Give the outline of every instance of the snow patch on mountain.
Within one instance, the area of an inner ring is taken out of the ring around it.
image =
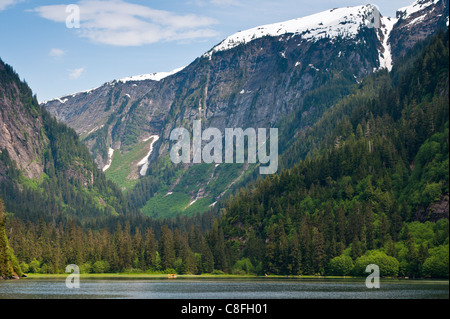
[[[40,102],[40,104],[45,104],[50,102],[57,101],[62,104],[68,101],[68,97],[75,97],[81,94],[89,94],[102,87],[107,85],[111,86],[115,86],[117,83],[122,82],[120,83],[134,82],[148,80],[159,81],[167,77],[177,73],[184,69],[186,67],[182,67],[173,70],[169,72],[161,72],[132,76],[104,83],[102,86],[97,87],[82,91],[77,92],[72,94],[60,97],[53,99]],[[135,84],[132,85],[135,86]]]
[[[393,65],[392,60],[391,46],[389,40],[390,34],[395,24],[398,20],[397,18],[383,17],[381,19],[381,30],[382,36],[380,40],[383,50],[379,50],[379,55],[380,69],[385,67],[389,71],[391,70]]]
[[[148,159],[151,154],[153,150],[153,146],[155,142],[159,139],[159,136],[157,135],[153,135],[148,138],[144,140],[144,142],[150,139],[151,138],[153,138],[152,143],[151,141],[149,151],[147,154],[137,165],[139,167],[141,166],[139,173],[141,176],[145,176],[146,173],[149,165],[149,163]]]
[[[186,67],[182,67],[176,69],[169,72],[159,72],[155,73],[138,75],[124,78],[118,80],[118,82],[127,83],[125,82],[134,81],[139,81],[148,80],[159,81],[169,76],[177,73],[185,68]]]
[[[407,19],[408,18],[417,12],[418,12],[425,9],[430,6],[433,5],[437,4],[440,0],[416,0],[413,4],[409,6],[403,7],[397,10],[397,18]]]
[[[114,148],[113,150],[110,146],[109,148],[108,153],[108,160],[107,164],[103,167],[102,171],[104,172],[111,166],[114,152]]]
[[[375,5],[368,5],[333,9],[316,14],[301,18],[294,19],[279,23],[269,24],[238,32],[230,36],[202,56],[211,58],[214,53],[231,49],[241,44],[248,43],[256,39],[268,36],[279,36],[287,34],[301,35],[303,39],[316,41],[323,38],[335,38],[340,36],[347,38],[354,38],[362,27],[377,28],[380,26],[380,13]]]

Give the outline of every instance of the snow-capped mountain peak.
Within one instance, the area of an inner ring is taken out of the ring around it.
[[[169,72],[161,72],[146,74],[139,75],[123,78],[116,81],[124,83],[131,81],[135,81],[150,80],[159,81],[184,69],[186,67],[182,67],[176,69]]]
[[[228,37],[205,54],[206,57],[210,57],[217,52],[231,49],[241,44],[247,43],[259,38],[267,36],[280,36],[284,34],[289,34],[300,35],[307,40],[317,40],[323,38],[335,38],[340,36],[347,38],[355,37],[361,27],[370,27],[380,28],[380,13],[377,7],[369,4],[369,5],[350,7],[332,9],[308,16],[277,23],[265,25],[238,32]]]

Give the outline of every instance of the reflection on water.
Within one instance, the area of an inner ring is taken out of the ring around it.
[[[364,280],[344,279],[244,279],[178,279],[174,280],[150,279],[123,280],[119,279],[85,279],[81,278],[80,289],[67,289],[64,279],[25,279],[10,281],[0,281],[0,298],[94,298],[98,299],[109,298],[158,299],[449,299],[449,288],[448,281],[394,280],[381,280],[380,289],[367,289]]]

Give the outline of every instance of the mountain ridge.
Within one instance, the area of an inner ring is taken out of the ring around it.
[[[290,34],[301,35],[307,39],[312,38],[319,39],[323,37],[354,36],[360,27],[365,26],[379,28],[383,25],[383,19],[392,21],[394,25],[400,20],[407,20],[412,17],[416,17],[407,23],[412,26],[417,20],[425,18],[423,14],[418,17],[416,16],[430,6],[447,2],[442,0],[417,0],[410,5],[400,8],[396,12],[396,17],[383,17],[381,13],[376,5],[370,4],[350,7],[336,8],[324,11],[314,14],[281,22],[262,25],[234,33],[226,38],[201,56],[208,57],[217,52],[232,49],[240,44],[244,44],[264,36],[278,36],[286,34]],[[184,69],[186,66],[175,69],[171,71],[165,71],[135,75],[106,82],[102,85],[116,81],[120,82],[150,80],[159,81]],[[102,86],[65,95],[49,100],[41,101],[40,104],[45,104],[52,101],[82,93],[88,93]],[[337,19],[334,24],[327,22],[324,26],[323,22],[317,22],[317,19],[325,21],[334,15],[327,16],[326,13],[338,12]],[[338,27],[339,24],[344,25],[348,24],[353,25],[345,30],[332,30],[331,34],[326,33],[326,28]],[[303,24],[298,25],[295,23],[303,20],[308,21],[312,30]],[[320,36],[314,37],[313,31],[317,31]],[[347,20],[343,19],[350,15],[351,19]],[[448,24],[448,15],[447,17],[447,26]]]
[[[344,13],[341,12],[338,20],[335,24],[348,24],[341,20],[343,14],[347,13],[352,16],[354,11],[360,14],[363,9],[368,9],[369,13],[365,12],[366,16],[362,15],[347,21],[349,25],[357,26],[348,28],[346,33],[344,29],[340,30],[333,30],[332,37],[343,36],[354,36],[362,25],[370,26],[378,24],[365,21],[371,16],[380,19],[380,13],[376,6],[370,4],[360,6],[330,9],[319,13],[304,17],[288,20],[281,22],[263,25],[241,31],[229,36],[211,49],[203,54],[202,57],[208,57],[217,52],[232,49],[240,44],[244,44],[264,36],[278,36],[286,34],[300,34],[306,38],[313,37],[311,30],[303,25],[297,26],[296,22],[303,20],[313,20],[320,18],[325,21],[327,17],[323,15],[330,12],[340,11],[344,10]],[[45,104],[56,100],[62,103],[61,100],[68,97],[83,93],[89,93],[99,88],[104,85],[110,84],[116,82],[121,82],[151,80],[158,81],[168,76],[170,76],[184,69],[186,67],[182,67],[166,72],[158,72],[135,75],[106,82],[100,86],[93,88],[65,95],[52,99],[41,101],[40,104]],[[323,23],[314,21],[312,25],[316,27],[322,26],[320,29],[325,30],[327,26],[332,27],[328,24],[324,27]],[[326,33],[316,38],[328,37]],[[234,39],[239,39],[241,33],[243,38],[241,41]],[[264,33],[265,28],[270,29]],[[278,29],[273,33],[273,28]],[[248,40],[249,34],[253,34]],[[361,17],[361,21],[356,19]],[[254,32],[255,31],[260,31],[260,33]],[[228,45],[224,44],[229,41]],[[324,32],[318,32],[319,34]]]
[[[271,24],[264,25],[238,32],[228,37],[203,55],[203,56],[208,57],[217,52],[231,49],[241,44],[244,44],[259,38],[267,36],[277,37],[285,34],[300,35],[305,39],[315,41],[322,38],[353,37],[357,34],[360,28],[364,26],[369,28],[378,26],[380,21],[380,12],[375,6],[369,5],[332,9],[308,16]]]

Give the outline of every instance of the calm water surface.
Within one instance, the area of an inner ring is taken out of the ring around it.
[[[103,299],[122,298],[145,299],[449,299],[449,286],[448,281],[397,280],[380,281],[380,289],[367,289],[364,280],[346,279],[233,279],[138,279],[134,280],[124,279],[81,279],[79,289],[67,289],[64,279],[30,279],[0,281],[0,299],[5,298],[34,298],[74,298]]]

